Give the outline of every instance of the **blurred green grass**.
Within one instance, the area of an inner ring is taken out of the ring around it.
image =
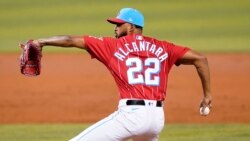
[[[108,0],[73,0],[69,1],[53,0],[15,0],[11,1],[7,0],[1,0],[0,3],[0,52],[15,52],[20,51],[18,48],[18,43],[23,42],[31,38],[35,39],[57,35],[73,34],[78,35],[113,36],[113,25],[106,23],[106,18],[115,16],[122,7],[133,7],[138,9],[144,13],[145,19],[145,25],[144,34],[173,42],[177,44],[188,46],[196,50],[207,52],[250,52],[250,20],[249,16],[250,12],[250,1],[244,0],[219,0],[221,1],[213,0],[191,0],[187,1],[183,0],[144,0],[130,1],[126,0],[122,1]],[[58,48],[46,49],[46,51],[65,51],[64,49]]]
[[[160,141],[219,141],[250,141],[250,125],[248,124],[190,124],[166,124],[160,136]],[[89,126],[85,124],[22,124],[18,124],[16,125],[0,125],[0,140],[3,141],[46,141],[57,141],[68,140],[75,136]]]

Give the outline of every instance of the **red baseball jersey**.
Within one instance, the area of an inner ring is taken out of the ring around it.
[[[125,98],[132,99],[165,100],[167,86],[168,76],[169,72],[171,68],[177,61],[180,58],[189,50],[189,48],[175,45],[172,43],[165,41],[161,41],[154,38],[144,36],[137,34],[133,35],[128,35],[117,39],[109,37],[103,37],[99,38],[91,36],[84,36],[84,40],[88,51],[92,57],[97,59],[103,63],[109,70],[113,76],[118,87],[121,100]]]

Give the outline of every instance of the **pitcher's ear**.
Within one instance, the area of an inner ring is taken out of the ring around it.
[[[129,24],[129,32],[133,33],[136,28],[135,25],[131,24]]]

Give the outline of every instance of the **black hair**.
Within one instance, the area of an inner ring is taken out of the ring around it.
[[[143,27],[136,25],[134,25],[135,27],[141,29],[142,31]]]

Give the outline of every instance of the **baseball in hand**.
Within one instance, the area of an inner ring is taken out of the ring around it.
[[[208,115],[210,111],[209,107],[205,107],[205,109],[203,110],[204,107],[200,107],[200,115],[205,116],[207,116]]]

